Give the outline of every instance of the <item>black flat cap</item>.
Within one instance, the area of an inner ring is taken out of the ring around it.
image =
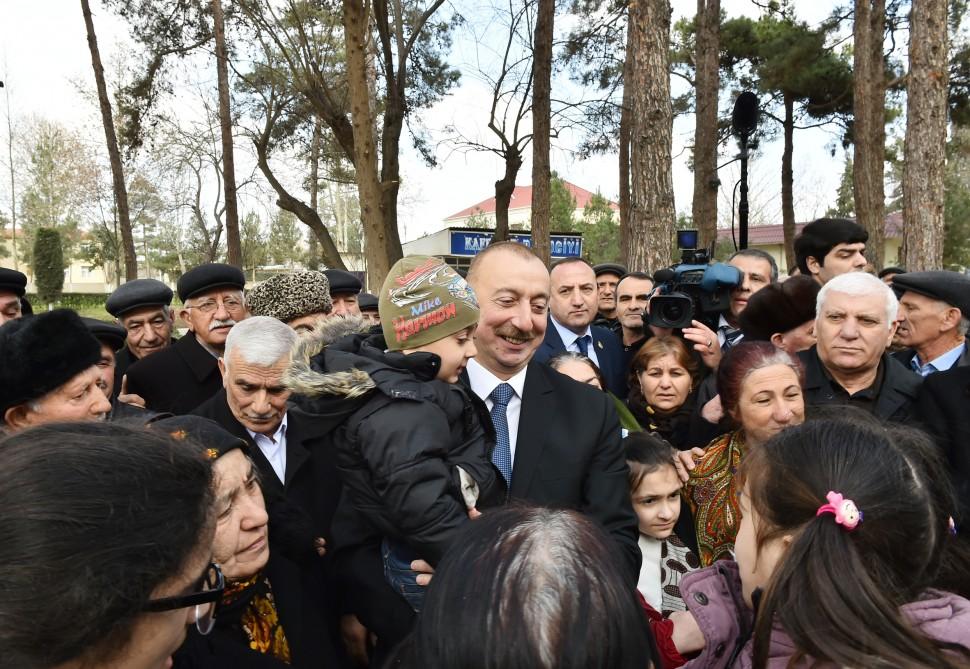
[[[627,268],[621,264],[615,263],[600,263],[593,267],[595,275],[597,277],[603,274],[609,273],[617,275],[618,277],[622,277],[628,273]]]
[[[126,337],[126,330],[122,327],[115,324],[88,317],[80,318],[88,330],[98,341],[109,346],[115,351],[121,349],[124,345]]]
[[[970,277],[961,273],[941,270],[940,271],[909,272],[893,277],[892,288],[900,298],[905,292],[910,291],[935,299],[940,300],[960,310],[962,316],[970,318]]]
[[[100,361],[101,346],[97,339],[90,333],[78,314],[68,309],[60,309],[7,322],[0,329],[0,416],[11,407],[40,398]]]
[[[361,292],[358,297],[358,307],[360,311],[378,311],[378,297],[368,292]]]
[[[166,417],[153,421],[149,424],[149,429],[161,431],[178,440],[190,442],[209,460],[215,460],[238,447],[248,454],[248,445],[246,441],[232,434],[226,430],[218,423],[210,419],[198,416],[188,415]]]
[[[182,275],[177,283],[177,289],[180,300],[183,302],[200,293],[216,288],[229,287],[244,290],[245,284],[245,277],[241,269],[231,265],[220,263],[207,263],[194,268]]]
[[[358,294],[362,289],[362,283],[354,274],[340,269],[328,269],[323,272],[328,278],[330,286],[330,295],[353,293],[351,294]]]
[[[169,306],[172,300],[173,292],[169,287],[160,281],[153,279],[136,279],[125,283],[118,287],[107,299],[105,307],[107,312],[117,318],[129,311],[139,308],[146,307]]]
[[[895,275],[904,274],[907,272],[899,267],[891,266],[883,268],[877,275],[877,278],[882,279],[888,275]]]
[[[22,273],[16,270],[0,267],[0,291],[5,291],[13,293],[19,297],[23,297],[26,291],[27,277]]]

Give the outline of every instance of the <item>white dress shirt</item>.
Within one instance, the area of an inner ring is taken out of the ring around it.
[[[527,366],[506,381],[498,378],[472,358],[468,363],[466,367],[472,391],[483,400],[490,411],[493,407],[493,403],[489,396],[500,383],[507,383],[512,387],[514,394],[506,408],[506,417],[509,430],[510,453],[513,466],[515,459],[518,426],[521,410],[522,395],[527,371]]]
[[[591,326],[587,325],[585,332],[581,334],[577,334],[559,323],[555,318],[550,315],[550,319],[557,331],[565,346],[566,350],[571,352],[582,353],[576,341],[580,336],[589,336],[587,357],[599,367],[599,361],[596,352],[596,343],[592,336]]]
[[[246,429],[260,450],[268,460],[281,483],[285,483],[286,457],[286,438],[287,414],[284,414],[281,424],[272,436],[269,436]]]

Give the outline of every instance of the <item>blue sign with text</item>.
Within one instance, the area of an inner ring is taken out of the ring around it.
[[[459,256],[472,256],[477,254],[490,244],[493,235],[489,232],[450,230],[451,254]],[[579,257],[582,253],[582,236],[552,233],[550,243],[550,255],[554,258]],[[531,236],[527,234],[510,234],[510,240],[531,247]]]

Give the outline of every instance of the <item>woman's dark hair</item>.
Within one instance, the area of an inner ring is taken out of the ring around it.
[[[760,518],[756,532],[758,545],[786,534],[794,537],[762,598],[754,630],[754,667],[766,667],[772,627],[776,621],[793,640],[799,654],[847,667],[965,667],[966,649],[959,656],[943,652],[956,649],[934,641],[914,629],[899,613],[900,606],[918,600],[925,589],[938,585],[953,539],[949,531],[949,518],[955,508],[946,473],[925,435],[905,428],[885,427],[853,415],[846,418],[814,420],[781,432],[747,455],[739,472],[752,506]],[[864,518],[852,532],[836,523],[832,514],[816,515],[830,490],[854,501]]]
[[[509,507],[489,512],[469,523],[442,560],[428,590],[424,608],[413,633],[399,651],[400,666],[413,668],[436,667],[491,669],[640,669],[659,664],[647,620],[636,598],[634,587],[623,579],[624,569],[608,536],[591,521],[575,511],[530,507]]]
[[[601,390],[608,391],[605,379],[599,367],[589,358],[579,353],[570,351],[557,354],[548,361],[548,365],[552,368],[556,370],[565,363],[571,361],[587,364],[594,373],[600,384]]]
[[[644,432],[632,432],[623,439],[625,457],[629,470],[628,480],[631,493],[638,488],[644,477],[664,466],[675,467],[675,461],[678,450],[662,437],[656,433]]]
[[[639,374],[647,369],[654,358],[666,355],[672,355],[677,363],[687,371],[691,379],[691,387],[696,388],[700,380],[700,366],[697,360],[690,352],[686,344],[678,337],[671,335],[666,335],[651,338],[641,346],[631,361],[628,382],[629,391],[628,402],[631,406],[639,406],[646,405],[646,400],[640,387]]]
[[[0,654],[4,665],[24,669],[45,669],[77,659],[104,659],[125,648],[139,613],[159,585],[180,574],[199,546],[212,539],[210,466],[191,448],[164,435],[113,423],[50,423],[0,439],[0,632]]]
[[[762,341],[741,341],[725,353],[717,369],[716,383],[725,415],[731,415],[737,408],[744,380],[753,372],[759,369],[775,365],[786,365],[792,368],[801,384],[804,377],[803,368],[798,358],[768,342]]]

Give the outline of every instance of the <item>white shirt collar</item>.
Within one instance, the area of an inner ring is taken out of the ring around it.
[[[499,384],[504,383],[511,385],[517,397],[522,397],[527,370],[527,366],[505,381],[497,377],[473,358],[468,361],[466,369],[472,391],[482,399],[487,399]]]
[[[557,331],[565,347],[567,348],[575,342],[577,338],[584,336],[590,336],[590,343],[592,343],[592,333],[590,324],[586,326],[586,330],[582,333],[578,334],[568,329],[557,321],[554,317],[550,315],[550,319]]]
[[[247,428],[245,428],[247,432],[254,441],[258,438],[268,439],[275,443],[279,443],[283,437],[284,438],[287,425],[288,412],[284,412],[282,420],[276,431],[271,435],[266,435],[261,433],[257,433]]]

